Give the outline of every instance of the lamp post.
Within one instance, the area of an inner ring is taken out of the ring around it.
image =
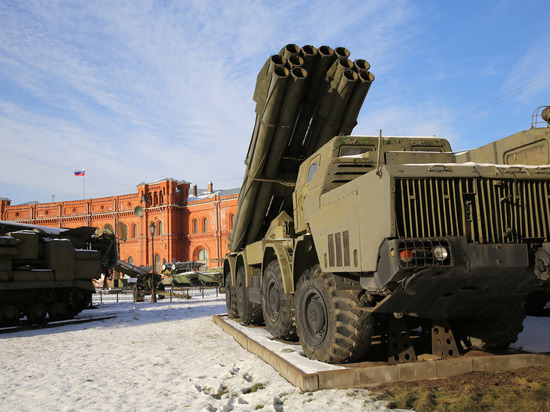
[[[155,274],[155,266],[154,245],[154,238],[156,227],[155,223],[153,222],[152,222],[149,227],[151,235],[151,239],[152,259],[153,266],[152,271],[152,282],[151,303],[155,303],[157,302],[156,295]]]

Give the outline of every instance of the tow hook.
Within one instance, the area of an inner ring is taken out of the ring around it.
[[[550,269],[549,271],[550,263],[550,254],[543,250],[538,250],[535,254],[535,267],[534,271],[537,278],[543,281],[547,281],[550,280]]]

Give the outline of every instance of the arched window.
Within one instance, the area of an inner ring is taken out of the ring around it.
[[[132,233],[131,231],[132,238],[136,238],[137,236],[137,224],[133,224],[132,227]]]
[[[110,224],[105,224],[104,226],[104,230],[109,231],[109,232],[114,234],[113,226]]]
[[[128,237],[128,230],[126,224],[122,223],[123,222],[118,222],[117,225],[117,237],[121,240],[126,240]]]
[[[230,229],[233,229],[234,221],[234,214],[231,214],[230,217]]]
[[[208,220],[209,219],[205,218],[203,220],[203,231],[204,233],[208,232]]]
[[[194,234],[198,233],[198,221],[199,220],[195,219],[193,221],[193,232]]]
[[[160,192],[159,195],[159,203],[160,205],[164,204],[164,196],[162,192]]]
[[[130,257],[128,257],[127,261],[129,262],[127,263],[134,264],[134,259],[131,255]]]
[[[158,221],[157,228],[157,233],[158,235],[162,235],[163,233],[163,226],[162,221]]]
[[[199,250],[197,258],[198,261],[203,261],[207,263],[208,263],[208,253],[206,249],[202,249],[200,250]]]
[[[158,193],[156,192],[154,192],[154,206],[157,206],[158,204]]]

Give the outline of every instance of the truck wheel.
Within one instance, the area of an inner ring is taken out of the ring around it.
[[[255,303],[250,302],[249,297],[249,291],[246,287],[245,278],[245,269],[243,265],[237,270],[236,283],[236,288],[237,306],[240,320],[247,325],[251,324],[256,325],[262,323],[263,319],[261,306]]]
[[[374,323],[372,314],[357,308],[368,306],[367,296],[358,283],[344,288],[336,288],[336,276],[331,273],[323,273],[318,264],[302,276],[297,286],[295,300],[296,304],[295,312],[297,332],[305,354],[310,358],[329,363],[343,363],[355,361],[364,356],[370,347],[371,339]]]
[[[265,323],[268,330],[274,338],[292,340],[296,340],[296,328],[292,308],[292,295],[285,294],[282,281],[282,277],[279,264],[277,260],[272,260],[266,267],[263,274],[261,295],[262,299],[262,310]]]
[[[523,305],[518,305],[507,311],[489,316],[489,317],[478,319],[470,319],[466,321],[459,322],[458,327],[461,338],[466,341],[467,346],[474,350],[505,349],[512,343],[516,341],[519,334],[523,329],[523,321],[526,315]]]
[[[231,282],[231,275],[229,272],[226,277],[225,284],[225,288],[226,306],[227,310],[228,318],[233,319],[238,317],[237,300],[236,302],[235,289]]]

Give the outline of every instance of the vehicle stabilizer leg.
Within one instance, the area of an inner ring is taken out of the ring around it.
[[[401,318],[390,319],[388,323],[388,363],[392,364],[412,362],[417,360],[416,354],[412,344],[405,319]]]
[[[460,355],[453,333],[448,320],[439,320],[433,322],[431,331],[432,343],[432,354],[440,357],[446,359],[454,357],[459,357]]]

